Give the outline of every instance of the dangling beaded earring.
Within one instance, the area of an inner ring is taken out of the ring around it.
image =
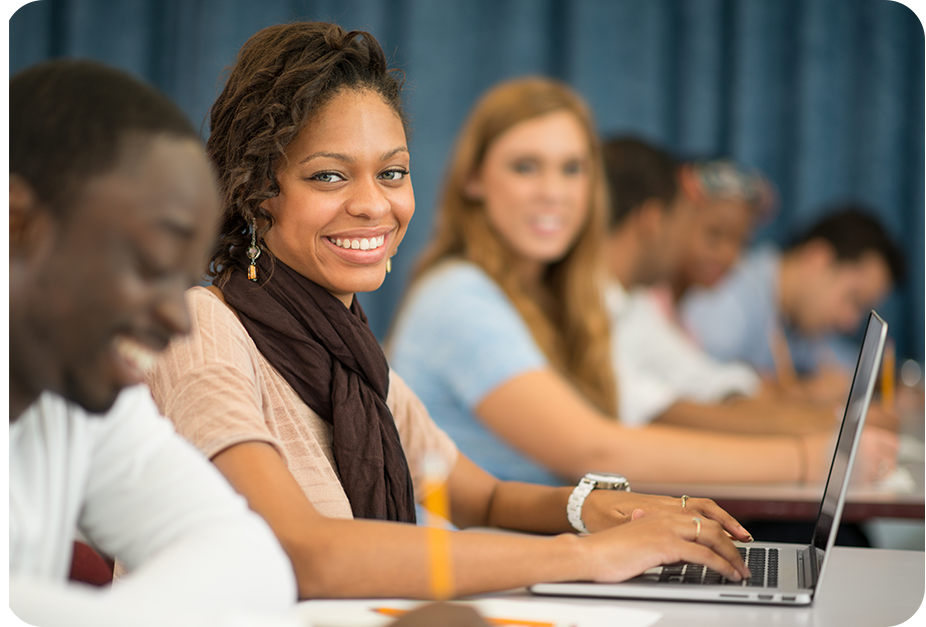
[[[261,256],[261,250],[256,241],[256,222],[252,222],[251,243],[246,252],[247,256],[250,260],[250,264],[248,268],[248,279],[256,282],[258,279],[258,269],[256,265],[256,260]]]

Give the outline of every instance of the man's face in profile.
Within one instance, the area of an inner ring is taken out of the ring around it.
[[[10,298],[22,299],[19,309],[26,312],[11,324],[11,353],[18,356],[19,376],[34,390],[49,389],[93,412],[108,411],[122,388],[143,381],[143,374],[173,334],[186,332],[190,325],[182,294],[202,276],[214,236],[219,209],[214,182],[201,145],[194,140],[161,136],[128,142],[114,171],[88,179],[70,206],[46,222],[27,261],[29,281]]]
[[[811,289],[806,290],[797,321],[802,331],[809,334],[819,334],[832,332],[853,333],[857,330],[867,312],[886,297],[892,285],[890,270],[885,260],[874,252],[864,253],[858,260],[839,260],[835,258],[808,278]]]

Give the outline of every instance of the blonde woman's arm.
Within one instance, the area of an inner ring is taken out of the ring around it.
[[[830,433],[837,424],[837,416],[841,417],[841,407],[816,405],[797,399],[740,396],[722,402],[704,403],[682,400],[675,402],[653,421],[660,424],[704,429],[749,435],[773,434],[784,435],[801,435],[824,431]]]
[[[798,436],[746,436],[657,424],[639,428],[628,428],[596,410],[560,375],[548,368],[519,374],[494,388],[477,404],[475,411],[481,421],[500,438],[532,459],[573,481],[589,471],[618,472],[634,481],[647,482],[735,482],[746,483],[812,481],[822,479],[827,471],[832,450],[833,433],[827,432]],[[875,477],[880,464],[895,465],[897,437],[880,429],[866,429],[858,462],[862,477]]]

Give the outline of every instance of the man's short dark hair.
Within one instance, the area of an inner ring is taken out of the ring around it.
[[[895,283],[901,281],[905,274],[905,259],[901,250],[889,236],[883,226],[873,215],[873,211],[858,205],[848,204],[831,207],[826,215],[795,241],[789,248],[794,248],[814,239],[821,239],[829,243],[834,249],[838,261],[858,261],[865,253],[875,252],[886,262]]]
[[[653,199],[660,201],[667,208],[675,199],[679,189],[677,177],[678,162],[669,153],[639,138],[627,136],[611,138],[603,143],[603,156],[610,197],[610,208],[608,225],[611,230],[620,224],[630,215],[641,208],[646,201]]]
[[[20,175],[33,187],[39,198],[55,211],[64,211],[89,178],[112,171],[130,142],[162,134],[199,139],[199,135],[186,117],[171,101],[151,87],[123,72],[92,61],[59,59],[35,65],[11,78],[9,99],[10,141],[9,149],[10,173]]]

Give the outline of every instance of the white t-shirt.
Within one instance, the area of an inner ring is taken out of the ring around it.
[[[650,290],[637,289],[629,293],[614,280],[606,292],[606,303],[612,325],[612,357],[618,382],[620,421],[629,426],[644,425],[657,418],[676,402],[687,401],[702,403],[718,402],[732,395],[755,395],[762,381],[749,366],[738,362],[720,363],[696,345],[666,314]]]
[[[293,606],[297,596],[292,566],[264,520],[249,510],[244,499],[235,493],[217,470],[160,417],[146,387],[138,386],[124,390],[106,416],[93,415],[47,391],[9,427],[9,542],[10,606],[20,618],[37,625],[152,625],[169,619],[176,624],[242,624],[248,614],[261,614],[268,624],[287,624],[280,614]],[[66,583],[74,539],[80,539],[125,563],[131,573],[106,593]]]

